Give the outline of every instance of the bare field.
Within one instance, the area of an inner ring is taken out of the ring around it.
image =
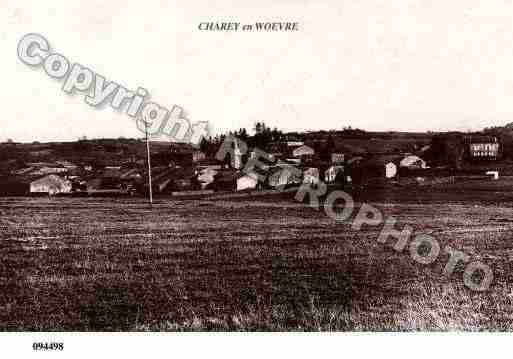
[[[353,231],[347,223],[336,223],[322,212],[294,201],[291,195],[217,200],[179,200],[159,199],[151,210],[143,199],[61,198],[0,198],[1,223],[0,242],[0,330],[395,330],[513,330],[512,258],[513,194],[505,192],[466,191],[464,195],[445,190],[424,189],[406,193],[402,190],[361,194],[355,200],[371,203],[398,220],[399,227],[408,223],[419,232],[432,234],[443,246],[449,244],[490,265],[494,273],[493,285],[487,292],[473,292],[463,285],[461,265],[449,279],[442,276],[442,270],[449,256],[444,254],[430,266],[415,263],[407,252],[397,253],[389,245],[376,242],[381,227],[365,227],[363,231]]]

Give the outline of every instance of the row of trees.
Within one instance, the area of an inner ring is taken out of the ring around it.
[[[241,128],[235,131],[230,131],[226,134],[217,135],[213,137],[203,138],[200,144],[200,150],[204,152],[209,156],[214,155],[220,145],[225,139],[227,135],[236,137],[246,142],[249,147],[256,147],[262,149],[267,149],[271,143],[280,141],[284,139],[284,135],[282,131],[278,130],[276,127],[272,129],[263,122],[256,122],[254,129],[254,135],[250,136],[245,128]]]

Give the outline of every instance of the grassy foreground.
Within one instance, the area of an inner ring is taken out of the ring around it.
[[[0,330],[7,330],[295,330],[513,330],[512,253],[513,210],[504,194],[490,199],[490,194],[472,200],[445,193],[427,195],[423,192],[382,197],[366,193],[369,198],[362,198],[398,219],[399,225],[408,224],[420,232],[433,234],[443,245],[448,244],[491,266],[494,272],[494,281],[489,291],[481,293],[468,290],[462,280],[463,265],[448,279],[440,274],[449,256],[444,254],[430,266],[415,263],[407,252],[400,253],[376,241],[380,228],[367,227],[362,231],[353,231],[348,224],[336,223],[324,214],[289,198],[246,198],[218,200],[161,200],[150,210],[142,199],[0,198]]]

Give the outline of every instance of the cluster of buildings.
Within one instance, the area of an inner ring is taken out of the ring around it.
[[[248,161],[242,153],[236,147],[233,152],[234,156],[231,160],[231,168],[219,168],[217,176],[212,176],[215,189],[227,190],[270,189],[280,188],[307,183],[315,185],[321,181],[327,184],[343,186],[349,182],[360,184],[372,178],[379,178],[384,180],[396,178],[399,174],[399,169],[408,170],[423,170],[428,168],[426,161],[416,155],[410,153],[400,154],[366,153],[361,154],[351,151],[347,151],[334,145],[330,147],[324,147],[318,143],[309,144],[298,141],[279,143],[269,145],[270,151],[263,157],[254,151],[249,151],[247,157],[258,159],[260,168],[254,170],[257,175],[260,169],[265,175],[259,180],[256,175],[247,174],[243,165]],[[285,170],[293,166],[295,171]]]
[[[99,191],[106,190],[106,193],[110,192],[115,193],[128,193],[130,188],[134,185],[134,181],[142,180],[142,177],[135,168],[123,168],[120,166],[107,166],[100,169],[94,169],[92,165],[80,165],[74,164],[68,161],[55,161],[53,162],[41,162],[27,163],[25,167],[13,170],[7,178],[3,178],[0,185],[0,193],[4,195],[49,194],[49,195],[83,193],[94,191]],[[110,187],[107,183],[111,183]]]
[[[267,153],[270,159],[266,165],[267,175],[264,182],[255,176],[246,174],[243,168],[248,159],[255,155],[255,151],[250,149],[245,155],[235,149],[235,156],[227,163],[208,156],[204,153],[186,144],[170,144],[166,150],[151,155],[152,169],[152,190],[158,194],[170,194],[186,191],[237,191],[265,189],[298,185],[302,183],[316,184],[320,181],[329,184],[338,184],[342,186],[349,182],[360,184],[372,179],[390,180],[406,174],[410,171],[425,171],[430,168],[422,155],[428,151],[430,146],[425,146],[415,153],[371,153],[338,145],[324,146],[314,142],[292,141],[284,141],[270,144]],[[23,194],[40,194],[55,195],[59,194],[80,195],[130,195],[148,192],[147,168],[145,161],[129,161],[125,164],[108,166],[97,168],[87,163],[76,164],[69,161],[60,161],[27,163],[22,167],[12,171],[9,179],[0,185],[0,194],[6,195]],[[496,159],[499,155],[499,143],[496,138],[475,137],[464,141],[470,158],[479,158]],[[294,167],[296,171],[283,171],[284,167]]]

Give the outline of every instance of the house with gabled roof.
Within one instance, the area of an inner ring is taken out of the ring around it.
[[[72,183],[68,180],[53,174],[51,174],[31,182],[30,185],[30,193],[46,193],[50,195],[61,193],[71,193],[72,189]]]

